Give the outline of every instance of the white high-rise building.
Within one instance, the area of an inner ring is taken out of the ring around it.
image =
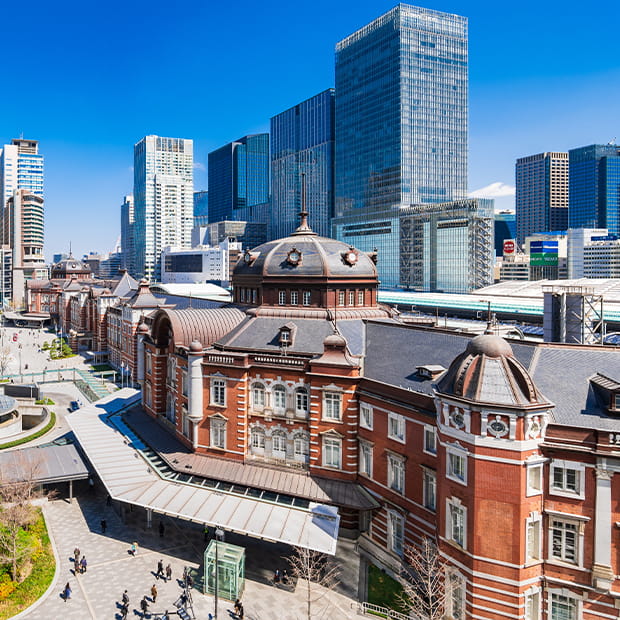
[[[191,248],[191,232],[193,224],[193,141],[189,139],[167,138],[149,134],[134,146],[134,265],[135,275],[155,281],[160,279],[160,258],[162,250],[168,246],[183,248]]]
[[[25,139],[12,139],[11,144],[5,145],[0,150],[0,194],[2,198],[2,208],[6,206],[7,202],[13,195],[16,189],[25,189],[37,196],[43,197],[44,187],[44,158],[38,151],[38,141]]]
[[[132,276],[135,272],[134,263],[135,256],[134,229],[135,216],[134,211],[134,203],[133,196],[127,194],[121,206],[121,251],[122,255],[121,260],[121,268],[127,270]]]

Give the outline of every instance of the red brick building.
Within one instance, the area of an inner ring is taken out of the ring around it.
[[[376,301],[377,281],[375,258],[334,240],[317,237],[303,221],[296,233],[246,252],[234,272],[234,304],[212,309],[158,310],[150,326],[138,326],[137,377],[142,389],[144,409],[190,450],[209,459],[212,478],[245,487],[306,502],[321,487],[324,502],[338,506],[342,536],[356,537],[361,557],[398,577],[405,547],[431,536],[448,562],[449,618],[514,618],[568,620],[620,617],[619,551],[620,495],[620,418],[620,357],[614,348],[508,342],[491,334],[475,337],[406,325]],[[267,488],[256,472],[274,471]],[[234,470],[217,464],[235,463]]]

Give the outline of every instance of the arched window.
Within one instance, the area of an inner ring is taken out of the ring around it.
[[[275,431],[272,436],[272,456],[278,458],[284,459],[286,456],[286,437],[283,431]]]
[[[295,394],[295,402],[296,414],[297,416],[306,417],[308,413],[308,408],[309,404],[308,393],[305,388],[297,388]]]
[[[252,387],[252,403],[253,409],[258,410],[262,410],[265,405],[265,389],[263,383],[254,383]]]
[[[294,459],[297,461],[304,462],[304,463],[308,461],[309,453],[309,441],[308,437],[304,434],[297,434],[294,439]]]
[[[252,452],[257,452],[261,454],[263,453],[265,445],[265,431],[261,428],[253,428],[251,431],[251,446]]]
[[[284,387],[280,385],[273,387],[273,407],[274,413],[284,414],[286,409],[286,391]]]

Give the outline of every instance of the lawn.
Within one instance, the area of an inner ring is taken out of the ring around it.
[[[40,512],[35,524],[31,527],[31,531],[36,532],[41,542],[41,549],[33,558],[33,566],[30,575],[2,600],[0,600],[0,620],[4,620],[12,617],[31,605],[43,595],[52,581],[55,573],[55,560],[43,516]],[[0,597],[12,588],[6,585],[14,583],[5,579],[0,581]]]
[[[370,564],[368,568],[368,589],[367,602],[403,613],[407,613],[400,599],[403,591],[402,586],[395,580],[375,566]]]

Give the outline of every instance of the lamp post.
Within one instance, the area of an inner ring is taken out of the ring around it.
[[[124,386],[124,381],[125,369],[125,365],[123,361],[121,361],[121,390]]]
[[[215,620],[217,620],[218,616],[218,599],[219,577],[219,556],[218,554],[219,542],[224,539],[224,531],[218,528],[215,531],[215,569],[214,610],[214,614]]]

